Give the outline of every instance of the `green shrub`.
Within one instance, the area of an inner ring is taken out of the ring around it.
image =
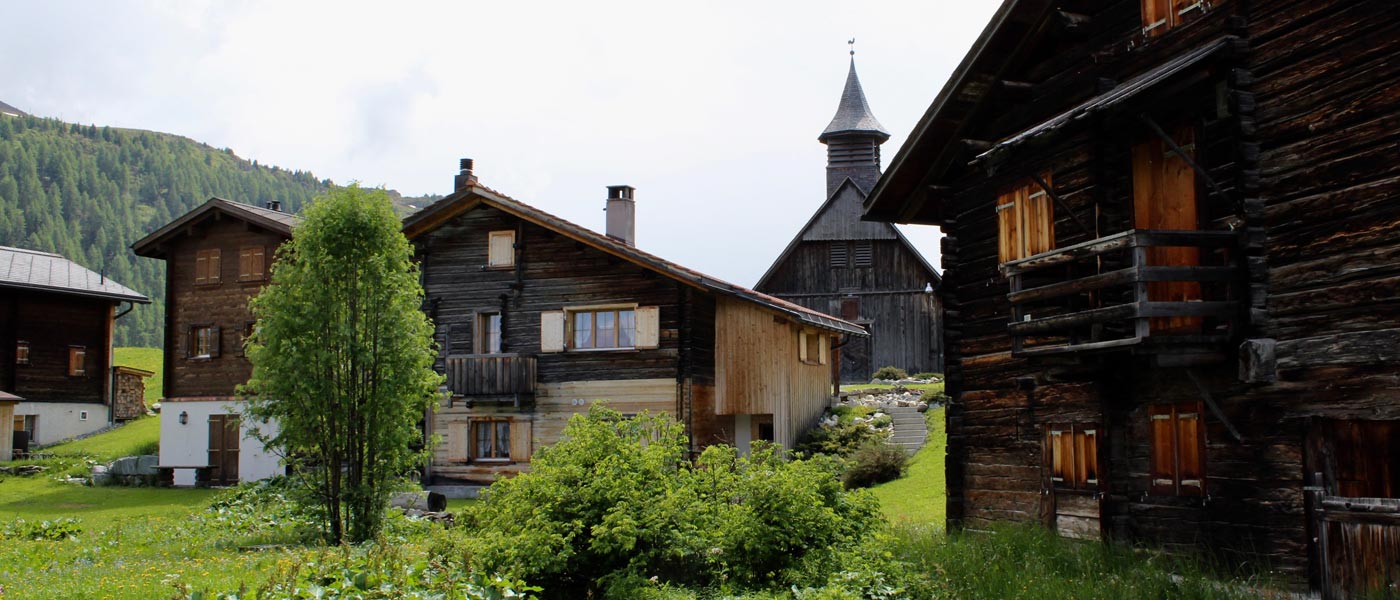
[[[836,549],[859,541],[875,523],[866,517],[878,509],[868,493],[846,493],[836,477],[837,466],[831,458],[783,461],[772,447],[756,444],[749,457],[740,457],[731,446],[709,446],[693,464],[688,457],[688,442],[680,425],[668,417],[646,414],[626,420],[617,412],[595,405],[588,414],[572,417],[561,441],[535,453],[529,473],[494,483],[486,497],[463,512],[462,529],[472,533],[464,543],[471,571],[504,573],[542,586],[549,597],[604,596],[614,585],[631,590],[640,578],[660,584],[708,588],[722,584],[746,588],[788,585],[793,574],[815,563],[836,571]]]
[[[913,375],[913,379],[927,380],[942,381],[944,376],[940,373],[930,372],[921,372]]]
[[[848,456],[859,448],[870,443],[881,442],[885,439],[882,433],[873,429],[865,423],[857,423],[852,420],[843,419],[831,426],[824,425],[810,428],[801,435],[794,449],[797,454],[807,456],[823,455]]]
[[[879,441],[862,445],[851,455],[842,479],[847,489],[863,488],[897,479],[904,475],[908,467],[909,455],[903,448],[896,445]]]
[[[873,379],[886,380],[897,380],[907,378],[908,374],[905,370],[892,366],[887,366],[879,369],[873,374]]]
[[[59,541],[73,539],[82,532],[81,520],[67,517],[35,522],[31,522],[21,518],[14,521],[0,528],[0,539],[36,540]]]

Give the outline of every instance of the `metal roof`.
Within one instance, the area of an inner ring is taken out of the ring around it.
[[[150,302],[149,298],[106,277],[57,254],[4,246],[0,246],[0,288],[23,289],[146,304]]]
[[[2,101],[0,101],[0,114],[9,114],[21,116],[28,116],[28,114],[17,108]]]
[[[669,277],[707,291],[737,298],[758,304],[811,325],[854,335],[867,336],[868,332],[861,326],[826,314],[701,273],[643,251],[504,195],[474,182],[405,219],[404,232],[411,239],[438,226],[444,221],[481,202]]]
[[[831,136],[850,134],[866,134],[880,137],[882,141],[889,138],[889,134],[873,115],[861,87],[852,58],[850,64],[848,75],[836,114],[818,139],[824,143]]]
[[[263,208],[215,197],[131,245],[136,255],[159,258],[164,255],[159,246],[166,241],[180,234],[185,226],[213,211],[219,211],[256,224],[267,229],[290,237],[294,226],[300,222],[300,218],[294,214]]]

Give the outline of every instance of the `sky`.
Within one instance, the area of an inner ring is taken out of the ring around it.
[[[0,100],[30,113],[69,121],[176,133],[266,164],[311,171],[321,178],[396,189],[407,195],[450,193],[459,158],[472,157],[481,184],[597,231],[603,229],[606,185],[637,187],[637,247],[717,277],[751,287],[825,199],[825,147],[815,140],[835,113],[848,68],[848,40],[855,37],[856,67],[873,112],[893,137],[882,148],[887,165],[993,13],[996,0],[896,2],[389,2],[153,1],[75,2],[60,0],[8,5],[6,34],[0,37]],[[930,262],[939,266],[936,227],[901,227]]]

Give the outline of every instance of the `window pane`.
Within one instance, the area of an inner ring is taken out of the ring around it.
[[[594,348],[592,330],[593,332],[593,313],[584,312],[574,313],[574,348]]]
[[[492,314],[487,316],[486,321],[486,331],[487,335],[486,344],[486,353],[501,353],[501,316],[498,314]]]
[[[611,311],[599,312],[595,314],[597,337],[595,341],[595,346],[599,348],[610,348],[617,347],[616,324],[616,313]]]
[[[472,455],[479,458],[490,457],[492,446],[490,437],[491,431],[489,422],[477,422],[472,424],[473,435],[475,442],[475,450]]]
[[[635,312],[632,310],[626,310],[618,312],[618,347],[633,347],[635,344]]]
[[[498,458],[508,458],[510,455],[510,423],[506,421],[499,421],[494,422],[496,447],[493,457]]]

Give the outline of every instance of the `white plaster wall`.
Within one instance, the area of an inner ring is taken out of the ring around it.
[[[163,402],[161,418],[160,455],[159,464],[164,467],[191,467],[174,469],[174,482],[175,486],[193,486],[195,482],[195,467],[208,466],[208,450],[209,416],[217,414],[242,414],[242,403],[217,401]],[[255,481],[273,476],[282,472],[278,456],[269,451],[249,433],[254,427],[270,434],[276,434],[275,424],[258,424],[245,420],[241,427],[243,435],[240,441],[239,474],[241,481]],[[182,425],[179,418],[181,413],[187,413],[187,423]]]
[[[32,439],[31,444],[49,445],[98,430],[108,425],[109,410],[107,406],[95,403],[21,402],[15,408],[15,416],[37,415],[36,436]],[[80,419],[82,410],[89,414],[85,421]]]

